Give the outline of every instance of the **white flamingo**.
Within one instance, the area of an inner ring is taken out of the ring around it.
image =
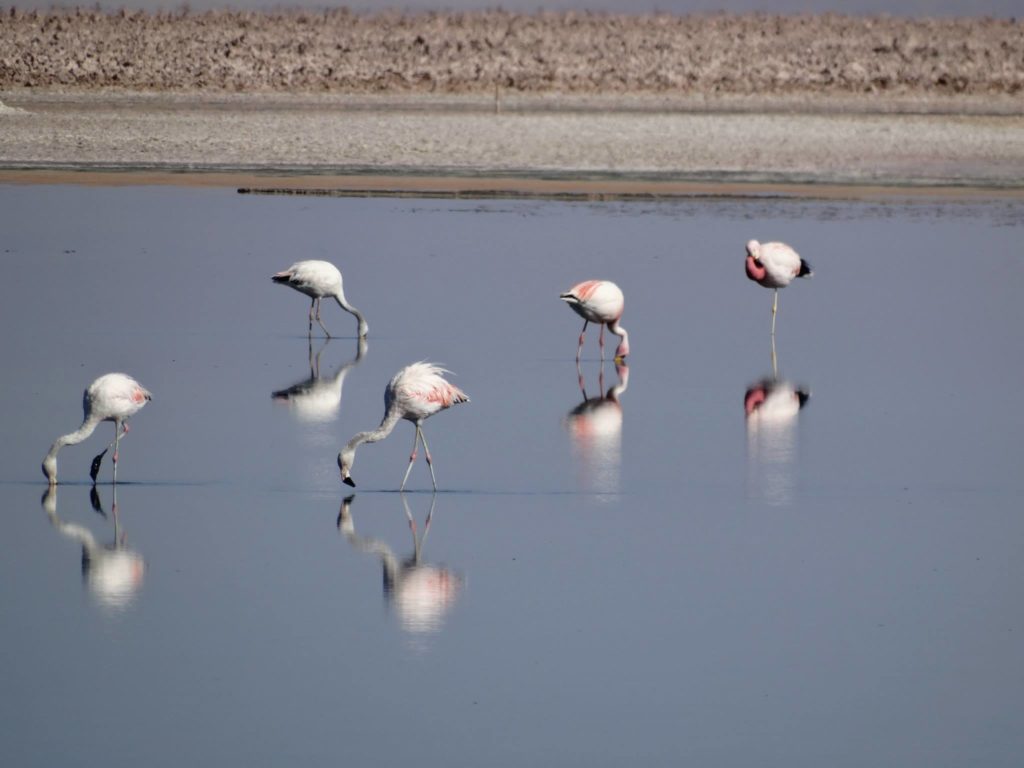
[[[113,445],[113,482],[117,483],[117,465],[119,458],[119,440],[130,431],[126,421],[152,399],[152,394],[133,378],[123,373],[108,373],[96,379],[85,391],[83,397],[84,416],[82,425],[74,432],[58,437],[43,460],[42,469],[51,486],[57,484],[57,454],[63,446],[77,444],[89,437],[102,421],[113,421],[115,428],[115,437],[112,443],[94,458],[90,474],[95,482],[103,455]]]
[[[367,337],[369,327],[360,311],[348,303],[344,296],[341,272],[330,262],[318,260],[306,260],[294,263],[287,269],[272,276],[272,280],[276,283],[284,284],[312,298],[309,315],[309,334],[311,335],[315,307],[315,317],[327,336],[332,336],[320,319],[320,301],[326,297],[334,297],[342,309],[354,315],[358,321],[358,337]]]
[[[422,442],[434,489],[437,487],[431,456],[422,429],[422,422],[431,416],[456,404],[468,402],[469,398],[463,391],[444,379],[442,374],[451,372],[436,365],[426,362],[416,362],[402,369],[392,378],[385,390],[385,416],[377,429],[356,434],[339,453],[338,462],[343,482],[354,487],[355,483],[350,474],[356,450],[360,444],[380,441],[390,434],[399,420],[404,419],[413,422],[415,426],[414,440],[409,462],[400,490],[404,488],[417,454],[418,441]]]
[[[604,358],[604,326],[622,339],[614,356],[619,362],[629,354],[628,333],[618,324],[624,309],[624,297],[620,288],[613,282],[602,280],[588,280],[575,285],[568,291],[560,294],[560,298],[568,303],[571,308],[585,320],[580,336],[576,360],[580,360],[587,325],[591,322],[602,324],[599,340],[602,361]]]
[[[810,266],[792,247],[780,242],[760,243],[756,240],[750,240],[746,246],[746,254],[745,267],[748,278],[767,288],[772,288],[774,292],[772,311],[772,333],[774,337],[778,295],[778,289],[788,286],[793,279],[799,277],[809,277],[814,275]]]

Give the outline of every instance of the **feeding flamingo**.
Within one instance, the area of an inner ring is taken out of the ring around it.
[[[585,320],[580,336],[576,359],[579,363],[587,326],[591,321],[602,325],[599,340],[602,361],[604,358],[604,327],[607,326],[610,331],[620,337],[621,341],[616,351],[615,357],[619,362],[629,354],[628,333],[618,324],[624,309],[624,296],[619,287],[613,282],[602,280],[590,280],[579,283],[560,295],[560,299],[567,302],[572,309]]]
[[[779,242],[760,243],[756,240],[750,240],[746,246],[746,255],[745,267],[748,278],[767,288],[772,288],[774,292],[772,311],[772,333],[774,337],[777,308],[778,289],[785,287],[796,277],[808,277],[813,275],[810,265],[798,255],[796,251],[789,246]]]
[[[133,378],[123,373],[108,373],[94,380],[83,394],[84,420],[79,430],[59,437],[52,445],[42,464],[43,472],[51,486],[57,484],[57,454],[63,446],[77,444],[88,438],[102,421],[113,421],[115,426],[115,440],[93,459],[91,475],[95,483],[102,458],[112,444],[114,448],[113,461],[113,483],[117,482],[117,464],[119,457],[119,440],[130,431],[126,421],[152,399],[152,394]]]
[[[312,298],[309,314],[309,334],[311,335],[315,307],[315,317],[327,336],[332,336],[322,322],[320,315],[320,303],[323,297],[333,297],[344,310],[354,315],[358,321],[358,337],[366,337],[368,333],[368,326],[361,312],[346,301],[343,290],[342,273],[331,263],[319,260],[307,260],[294,263],[287,269],[272,276],[273,282],[287,285]]]
[[[379,441],[387,437],[401,418],[415,423],[414,441],[408,465],[400,490],[404,488],[417,454],[418,441],[422,442],[426,460],[430,470],[434,491],[437,487],[430,453],[422,429],[422,422],[436,413],[457,404],[470,401],[468,396],[457,387],[445,380],[442,374],[451,372],[436,365],[426,362],[416,362],[402,369],[391,379],[385,391],[385,416],[377,429],[356,434],[339,453],[338,462],[343,482],[354,487],[350,473],[357,447],[362,443]]]

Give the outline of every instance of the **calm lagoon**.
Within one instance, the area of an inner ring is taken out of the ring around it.
[[[0,185],[0,310],[6,332],[0,342],[0,485],[5,533],[0,540],[0,763],[7,765],[417,765],[1016,766],[1024,749],[1024,569],[1022,353],[1024,202],[1013,200],[817,201],[765,198],[596,203],[242,196],[225,189]],[[387,441],[359,449],[355,493],[341,484],[334,458],[348,437],[380,422],[385,384],[400,367],[422,358],[445,364],[473,400],[425,422],[441,490],[435,497],[422,460],[399,495],[413,430],[403,422]],[[90,499],[89,461],[114,434],[107,423],[86,443],[61,451],[59,490],[48,496],[39,465],[52,439],[80,425],[82,390],[100,373],[129,372],[155,393],[123,444],[116,500],[108,482]],[[596,328],[589,329],[579,377],[574,357],[581,324],[557,296],[578,280],[610,278],[623,287],[632,354],[623,368],[599,359]],[[369,342],[360,350],[352,317],[323,304],[333,341],[306,338],[307,298],[270,282],[270,274],[304,258],[330,259],[344,271],[346,295],[369,319]],[[816,271],[780,293],[774,376],[769,333],[771,294],[743,276],[744,243],[751,238],[789,241]]]

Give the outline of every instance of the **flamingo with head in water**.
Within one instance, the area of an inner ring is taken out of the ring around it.
[[[335,298],[341,308],[355,316],[358,321],[358,337],[367,337],[369,327],[360,311],[348,303],[344,295],[341,272],[331,263],[319,260],[306,260],[294,263],[287,269],[272,276],[272,280],[276,283],[284,284],[312,298],[309,314],[309,334],[311,335],[314,315],[328,338],[332,336],[322,322],[320,315],[320,303],[323,297]]]
[[[613,333],[620,337],[621,341],[615,353],[616,360],[621,361],[629,354],[629,344],[627,331],[619,324],[624,308],[624,297],[620,288],[614,282],[603,280],[588,280],[575,285],[568,291],[560,294],[560,299],[566,302],[585,322],[580,335],[576,359],[579,362],[588,324],[592,322],[601,324],[599,343],[602,361],[604,357],[604,331],[605,325]]]
[[[774,337],[778,295],[778,289],[788,286],[793,279],[799,277],[809,277],[814,275],[810,266],[792,247],[780,242],[760,243],[756,240],[750,240],[746,246],[746,254],[745,267],[748,278],[767,288],[772,288],[774,292],[772,311],[772,333]]]
[[[415,426],[414,440],[409,462],[400,490],[404,488],[417,454],[418,442],[422,443],[435,492],[437,487],[432,460],[422,429],[423,421],[438,412],[460,403],[469,402],[468,396],[460,389],[444,379],[443,374],[451,372],[429,362],[417,362],[403,368],[391,380],[385,389],[385,416],[377,429],[356,434],[339,453],[337,460],[343,482],[354,487],[355,483],[350,474],[357,447],[363,443],[370,443],[382,440],[390,434],[399,420],[404,419],[413,422]]]
[[[113,445],[113,482],[117,482],[117,464],[119,457],[119,441],[130,430],[126,421],[152,399],[152,394],[132,377],[122,373],[108,373],[94,380],[83,394],[84,420],[78,430],[57,438],[44,458],[42,466],[43,472],[51,486],[57,485],[57,455],[62,446],[78,444],[88,438],[102,421],[113,421],[115,426],[115,439],[106,449],[94,458],[90,475],[95,483],[103,455]]]

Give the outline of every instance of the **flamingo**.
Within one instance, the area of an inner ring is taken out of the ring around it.
[[[624,309],[624,297],[620,288],[613,282],[602,280],[589,280],[580,283],[560,295],[560,299],[567,302],[572,309],[585,320],[580,336],[576,359],[579,363],[587,325],[591,322],[602,324],[599,340],[602,361],[604,357],[604,330],[605,324],[610,331],[620,337],[621,341],[616,351],[615,360],[621,362],[629,353],[628,333],[618,324]]]
[[[750,240],[746,246],[746,255],[745,267],[748,278],[767,288],[772,288],[774,292],[772,311],[772,336],[774,336],[777,309],[778,289],[786,287],[795,277],[809,277],[813,275],[811,267],[796,251],[786,244],[778,242],[760,243],[756,240]]]
[[[422,429],[423,421],[438,412],[460,403],[469,402],[468,396],[457,387],[444,379],[442,374],[451,372],[434,364],[426,362],[417,362],[403,368],[391,380],[385,390],[385,414],[378,428],[374,430],[357,433],[338,454],[338,462],[343,482],[355,488],[350,473],[357,447],[363,443],[380,441],[390,434],[400,419],[407,419],[415,424],[414,440],[409,462],[400,490],[404,488],[417,454],[418,441],[422,442],[433,485],[435,492],[437,487],[431,456]]]
[[[368,326],[361,312],[346,301],[343,290],[342,273],[330,262],[318,260],[307,260],[294,263],[287,269],[272,276],[273,282],[287,285],[312,298],[309,314],[309,334],[311,335],[315,308],[316,319],[329,339],[332,335],[323,324],[320,315],[320,303],[323,297],[333,297],[344,310],[354,315],[358,321],[358,334],[360,338],[366,337],[368,333]]]
[[[92,434],[100,422],[113,421],[115,428],[115,437],[112,443],[93,459],[90,474],[95,484],[102,458],[110,447],[114,446],[113,463],[113,483],[117,483],[117,464],[119,457],[119,440],[130,431],[126,421],[152,399],[152,394],[133,378],[123,373],[108,373],[94,380],[85,391],[83,397],[84,416],[82,425],[74,432],[58,437],[43,460],[42,469],[50,486],[57,485],[57,454],[63,446],[79,444]]]

